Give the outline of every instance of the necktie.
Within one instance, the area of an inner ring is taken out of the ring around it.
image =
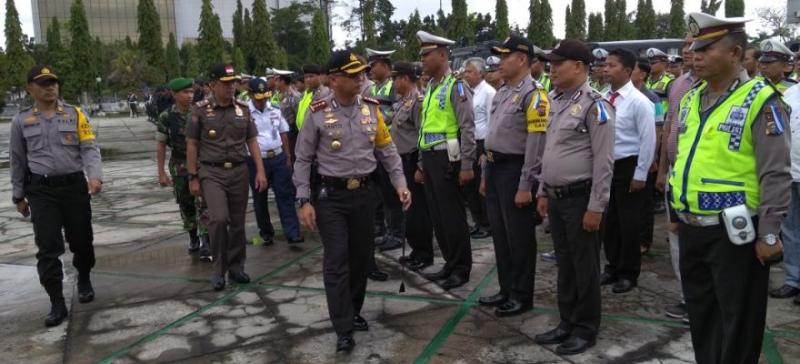
[[[615,106],[615,102],[616,98],[620,95],[618,91],[617,93],[616,91],[612,93],[610,98],[609,101],[612,105],[613,106]]]

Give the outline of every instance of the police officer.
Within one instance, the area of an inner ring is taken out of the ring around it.
[[[300,101],[299,102],[297,110],[296,125],[298,132],[302,129],[302,125],[305,118],[305,114],[308,108],[312,103],[314,101],[321,99],[330,95],[330,89],[326,86],[322,84],[322,80],[325,76],[322,65],[310,64],[303,67],[304,79],[306,88]]]
[[[748,39],[745,29],[745,18],[724,19],[701,13],[690,13],[687,17],[688,28],[694,37],[693,49],[696,75],[703,80],[684,96],[678,115],[680,126],[675,164],[669,181],[672,192],[671,203],[679,217],[680,270],[688,311],[695,357],[697,363],[758,363],[760,355],[766,315],[769,265],[781,256],[780,226],[788,208],[791,179],[789,150],[790,136],[787,110],[777,90],[767,82],[749,78],[741,63]],[[753,238],[731,241],[729,236],[740,237],[735,231],[728,231],[720,213],[733,206],[745,210],[729,224],[737,230],[750,218],[754,224]]]
[[[296,90],[292,84],[294,74],[292,71],[274,70],[277,74],[275,86],[278,92],[282,95],[279,106],[281,114],[290,127],[288,136],[289,144],[289,150],[291,151],[290,160],[293,160],[294,148],[298,131],[296,121],[299,103],[303,95]]]
[[[495,315],[499,317],[515,316],[532,309],[537,242],[536,244],[533,197],[538,185],[536,178],[540,171],[542,153],[544,149],[547,118],[550,108],[546,89],[531,77],[529,69],[535,57],[533,43],[519,36],[512,35],[501,46],[492,48],[492,53],[503,56],[499,71],[507,81],[494,97],[490,124],[486,142],[487,163],[481,189],[485,193],[498,270],[500,292],[496,295],[480,298],[479,304],[496,306]]]
[[[424,69],[431,77],[426,89],[423,104],[419,145],[422,156],[422,169],[415,178],[424,182],[426,195],[437,241],[446,263],[438,272],[424,274],[425,278],[436,282],[444,289],[457,288],[469,280],[472,264],[471,246],[464,203],[459,188],[474,179],[473,163],[475,159],[474,118],[470,90],[462,81],[453,75],[448,65],[448,47],[455,42],[423,31],[418,31],[417,36],[421,44],[420,51]]]
[[[226,272],[230,281],[242,284],[249,283],[250,278],[244,271],[246,253],[245,220],[248,192],[248,171],[245,165],[248,151],[256,167],[255,188],[259,191],[266,190],[267,184],[257,137],[258,132],[246,104],[232,98],[236,79],[232,65],[216,64],[209,71],[212,92],[210,97],[196,104],[187,128],[187,166],[191,193],[196,196],[202,195],[207,204],[209,217],[208,228],[214,265],[211,283],[215,291],[224,289]]]
[[[45,326],[58,326],[68,315],[62,290],[63,271],[60,256],[65,252],[64,239],[69,243],[69,248],[73,255],[73,265],[78,271],[78,296],[81,303],[91,302],[94,298],[94,291],[90,279],[90,272],[95,263],[91,217],[90,196],[98,194],[102,188],[102,171],[100,151],[95,141],[95,135],[87,117],[79,108],[59,101],[60,80],[51,68],[38,65],[31,68],[27,77],[27,90],[34,102],[33,106],[23,110],[12,119],[9,143],[12,191],[12,199],[19,213],[25,217],[31,216],[37,248],[37,266],[40,282],[50,297],[51,309],[45,320]]]
[[[787,70],[791,70],[793,66],[792,62],[793,52],[779,41],[770,39],[761,42],[760,47],[762,52],[758,62],[758,66],[761,76],[757,77],[759,79],[768,79],[782,94],[790,87],[798,83],[793,79],[787,77]]]
[[[391,55],[395,53],[395,50],[381,51],[366,48],[370,68],[369,73],[370,78],[374,83],[370,88],[370,95],[381,102],[381,109],[386,116],[391,116],[394,93],[393,82],[391,76],[392,66]]]
[[[558,92],[554,97],[542,162],[537,211],[543,216],[549,216],[550,229],[554,244],[558,269],[557,297],[561,321],[555,329],[535,337],[538,344],[560,344],[555,352],[565,356],[581,353],[594,345],[601,317],[599,274],[599,231],[603,212],[608,204],[614,157],[615,123],[613,107],[587,83],[588,66],[594,58],[586,45],[577,40],[564,39],[546,56],[551,63],[551,77]]]
[[[606,81],[604,72],[606,60],[608,56],[608,51],[602,48],[597,48],[592,51],[594,60],[591,66],[591,77],[590,86],[603,95],[607,93],[610,88],[610,84]]]
[[[368,324],[360,315],[365,295],[367,276],[367,266],[373,243],[372,220],[374,216],[374,204],[371,200],[375,182],[369,177],[379,162],[386,168],[405,208],[411,204],[411,195],[406,185],[401,162],[386,126],[377,101],[373,99],[365,99],[360,96],[360,85],[362,74],[367,67],[349,49],[333,52],[327,68],[333,91],[332,95],[315,102],[309,109],[298,140],[294,179],[301,223],[313,230],[318,225],[324,249],[323,267],[326,296],[331,320],[338,337],[336,348],[337,352],[350,352],[355,344],[352,334],[354,330],[368,331]],[[311,188],[311,163],[317,161],[322,183]]]
[[[413,201],[405,216],[405,236],[412,250],[410,254],[399,259],[400,263],[413,270],[418,271],[432,265],[434,256],[432,243],[433,231],[423,185],[414,181],[414,175],[417,170],[419,161],[419,151],[418,144],[420,124],[420,112],[422,108],[423,97],[416,86],[420,69],[413,64],[406,62],[399,62],[394,65],[392,73],[394,86],[397,98],[393,105],[391,136],[401,157],[407,186],[414,197]]]
[[[497,90],[501,88],[504,82],[503,78],[499,71],[500,62],[500,58],[496,56],[491,56],[486,58],[486,74],[484,80]]]
[[[204,261],[210,261],[211,257],[209,248],[207,230],[204,222],[208,217],[204,202],[190,193],[186,162],[186,131],[187,123],[191,116],[191,103],[193,96],[193,80],[189,78],[177,78],[170,81],[167,86],[172,92],[175,103],[171,108],[160,114],[157,123],[156,139],[157,145],[157,167],[159,183],[162,187],[173,185],[173,191],[180,210],[185,230],[190,234],[189,253],[199,251],[199,258]],[[163,172],[167,146],[171,150],[169,162],[169,177]]]
[[[659,49],[655,48],[650,48],[645,52],[650,62],[651,68],[650,76],[646,82],[647,88],[653,91],[660,98],[661,103],[656,105],[656,113],[657,117],[656,122],[659,129],[659,133],[669,106],[668,98],[669,88],[675,77],[666,71],[668,66],[668,55]]]
[[[550,76],[545,72],[546,60],[544,57],[545,53],[541,48],[534,46],[534,56],[531,65],[530,70],[532,78],[542,85],[547,92],[552,91],[552,86]]]

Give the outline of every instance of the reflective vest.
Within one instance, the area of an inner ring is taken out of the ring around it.
[[[282,93],[279,91],[275,90],[272,95],[270,99],[270,103],[271,103],[273,107],[279,108],[280,106],[281,101],[283,97]]]
[[[788,89],[796,84],[798,82],[791,78],[784,78],[779,82],[777,83],[773,83],[776,88],[782,93],[785,93]],[[766,79],[763,75],[759,75],[754,78],[755,79],[765,81]]]
[[[302,129],[305,114],[313,99],[313,94],[314,92],[310,90],[305,90],[303,96],[299,103],[296,118],[296,123],[298,131]]]
[[[423,102],[421,128],[419,135],[419,147],[422,149],[429,149],[448,140],[457,138],[459,127],[455,111],[451,101],[451,96],[453,87],[457,87],[460,96],[465,92],[463,84],[455,79],[451,73],[445,77],[445,79],[433,90],[429,82]]]
[[[656,122],[663,122],[669,108],[668,91],[669,84],[674,80],[674,76],[666,72],[657,80],[653,81],[648,78],[645,84],[647,88],[654,92],[659,97],[661,101],[655,105],[656,117]]]
[[[548,74],[544,72],[543,72],[539,78],[537,80],[543,87],[547,92],[551,91],[551,80]]]
[[[680,105],[680,134],[678,138],[676,161],[669,181],[673,192],[671,204],[675,210],[700,215],[718,214],[722,209],[743,204],[754,211],[760,204],[759,183],[752,134],[752,126],[767,101],[774,94],[775,90],[763,81],[753,79],[739,86],[720,104],[710,111],[705,117],[701,116],[700,95],[706,84],[702,84],[685,95]],[[765,108],[763,112],[774,112]]]
[[[378,99],[380,102],[381,100],[392,101],[391,97],[393,85],[393,80],[387,80],[379,89],[377,84],[373,84],[370,88],[370,93],[372,97]],[[381,103],[379,106],[380,111],[384,114],[384,118],[387,120],[391,120],[392,115],[393,111],[391,104],[387,104]],[[386,125],[391,128],[391,124]]]

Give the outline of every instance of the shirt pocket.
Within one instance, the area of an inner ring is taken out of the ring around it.
[[[73,146],[78,145],[79,141],[77,133],[77,125],[73,124],[65,123],[59,123],[57,127],[62,145]]]
[[[41,149],[44,147],[44,142],[42,134],[43,130],[41,125],[36,125],[34,126],[27,126],[23,127],[22,133],[25,140],[28,151],[33,151]]]
[[[241,117],[237,117],[230,123],[232,127],[229,130],[232,140],[237,143],[244,142],[246,138],[247,134],[247,130],[250,122],[247,118]]]

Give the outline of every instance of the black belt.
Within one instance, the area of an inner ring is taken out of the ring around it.
[[[509,154],[488,150],[486,151],[487,161],[491,163],[496,163],[516,161],[524,162],[524,155],[516,154]]]
[[[221,168],[230,169],[238,166],[244,163],[243,161],[236,161],[234,162],[200,162],[201,164],[214,167]]]
[[[321,176],[322,184],[326,187],[339,189],[354,190],[367,186],[370,181],[370,177],[368,174],[367,176],[348,178]]]
[[[30,183],[33,185],[44,185],[54,187],[70,185],[77,183],[86,181],[84,173],[81,171],[63,175],[51,176],[47,176],[31,173],[30,178]]]
[[[171,155],[171,159],[176,160],[181,160],[185,161],[187,158],[185,153],[182,153],[173,151]]]
[[[419,155],[417,150],[415,150],[413,151],[408,153],[400,154],[401,159],[404,161],[415,160],[415,159],[418,160],[419,159]]]
[[[548,197],[559,200],[574,197],[582,196],[589,193],[591,189],[592,183],[590,179],[585,181],[578,182],[563,186],[556,186],[558,187],[544,185],[544,191],[547,193]]]

